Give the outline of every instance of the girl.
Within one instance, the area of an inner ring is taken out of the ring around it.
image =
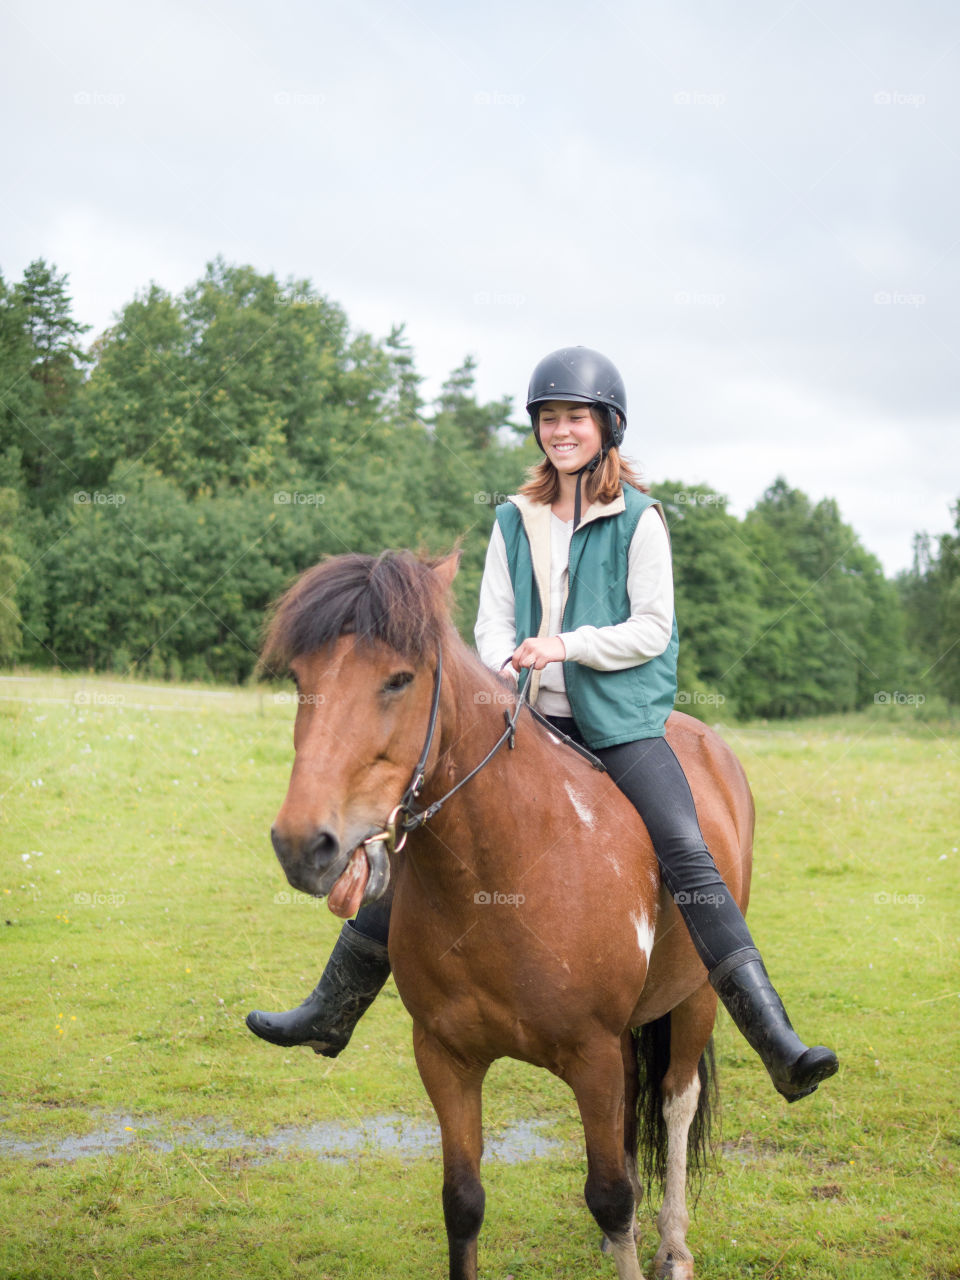
[[[535,437],[544,455],[520,493],[500,505],[488,550],[475,635],[480,656],[489,667],[532,668],[530,698],[559,729],[590,748],[637,809],[652,839],[664,882],[673,895],[713,985],[740,1030],[759,1055],[779,1092],[791,1102],[808,1095],[839,1067],[835,1054],[822,1046],[807,1048],[794,1031],[744,921],[704,842],[686,777],[663,732],[676,695],[677,638],[669,541],[661,508],[618,454],[626,424],[626,395],[619,372],[605,356],[581,346],[550,353],[535,368],[526,401]],[[390,972],[386,949],[389,902],[361,909],[355,922],[345,926],[318,987],[298,1009],[286,1014],[250,1014],[246,1022],[255,1033],[277,1044],[309,1044],[331,1057],[339,1052]]]

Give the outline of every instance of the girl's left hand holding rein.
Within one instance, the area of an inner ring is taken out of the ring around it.
[[[563,640],[558,636],[552,637],[532,637],[525,640],[519,645],[512,656],[511,663],[516,672],[531,667],[540,671],[550,662],[564,661],[567,657]]]

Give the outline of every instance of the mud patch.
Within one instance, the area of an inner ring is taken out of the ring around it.
[[[158,1152],[171,1152],[179,1147],[241,1151],[254,1157],[250,1163],[262,1163],[288,1153],[308,1154],[328,1162],[344,1162],[360,1154],[386,1155],[405,1160],[440,1154],[440,1127],[396,1115],[373,1116],[359,1124],[324,1122],[309,1126],[284,1126],[263,1137],[247,1135],[226,1124],[209,1121],[173,1123],[154,1117],[114,1114],[98,1117],[98,1127],[84,1135],[54,1139],[26,1140],[0,1135],[0,1155],[34,1159],[38,1162],[71,1161],[96,1156],[110,1156],[137,1144]],[[485,1159],[512,1164],[543,1158],[560,1150],[563,1144],[542,1132],[547,1122],[529,1119],[485,1137]]]

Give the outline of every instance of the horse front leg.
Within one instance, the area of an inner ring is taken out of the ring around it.
[[[416,1022],[414,1028],[414,1045],[417,1067],[440,1122],[443,1164],[442,1202],[448,1243],[450,1280],[477,1280],[477,1242],[483,1219],[485,1198],[479,1171],[482,1152],[482,1084],[489,1064],[468,1066],[454,1057]]]
[[[689,1219],[686,1198],[688,1135],[698,1107],[700,1094],[699,1063],[710,1037],[715,1020],[717,997],[708,983],[670,1012],[670,1063],[661,1085],[662,1109],[667,1131],[667,1153],[664,1198],[656,1221],[662,1242],[653,1261],[655,1280],[694,1280],[694,1260],[686,1241]]]
[[[642,1280],[635,1239],[635,1208],[634,1185],[625,1150],[625,1074],[620,1042],[615,1038],[604,1038],[578,1053],[577,1058],[561,1073],[575,1094],[584,1130],[588,1168],[584,1192],[587,1205],[608,1241],[616,1265],[618,1280]]]

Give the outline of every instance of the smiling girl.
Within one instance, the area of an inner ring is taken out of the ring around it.
[[[760,1056],[777,1090],[791,1102],[807,1095],[838,1068],[836,1055],[823,1045],[808,1049],[793,1029],[739,909],[704,842],[687,779],[665,736],[665,723],[675,700],[678,644],[669,538],[662,510],[618,452],[626,424],[626,393],[619,372],[604,355],[581,346],[551,352],[534,369],[527,397],[533,432],[544,456],[521,491],[500,505],[488,550],[475,635],[481,659],[497,671],[509,662],[516,672],[531,667],[531,702],[560,730],[596,754],[645,822],[660,865],[662,878],[675,900],[714,988],[743,1035]]]

